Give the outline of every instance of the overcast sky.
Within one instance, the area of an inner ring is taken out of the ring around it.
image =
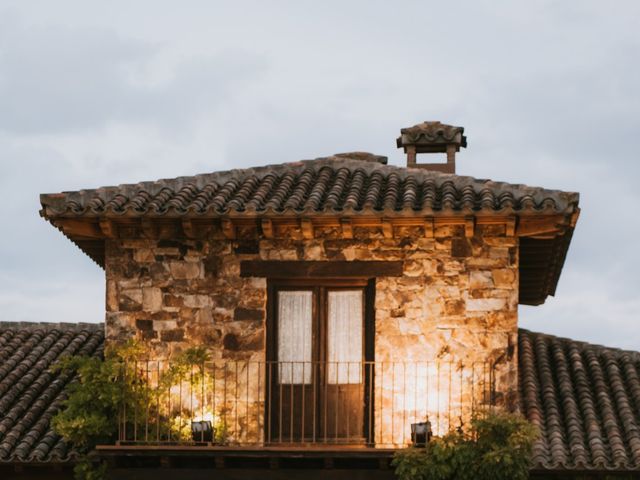
[[[388,156],[392,165],[406,162],[394,143],[400,128],[431,119],[466,127],[470,147],[458,155],[458,174],[580,192],[582,212],[555,297],[538,307],[520,307],[520,322],[525,328],[640,351],[640,226],[639,149],[640,131],[640,1],[394,1],[184,1],[88,2],[0,0],[0,229],[0,321],[100,322],[104,320],[104,272],[62,235],[38,216],[39,194],[313,158],[344,151],[365,150]]]

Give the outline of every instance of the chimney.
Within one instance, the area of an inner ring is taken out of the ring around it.
[[[467,147],[466,136],[463,135],[465,128],[443,124],[438,121],[427,121],[411,127],[401,129],[401,136],[397,138],[397,148],[403,148],[407,156],[407,168],[422,168],[451,174],[455,173],[455,156],[461,147]],[[447,159],[446,163],[417,163],[416,156],[420,153],[446,153]]]

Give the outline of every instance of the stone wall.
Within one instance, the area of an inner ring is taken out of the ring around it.
[[[465,238],[462,225],[437,227],[433,238],[425,238],[422,229],[396,228],[394,238],[386,238],[375,230],[354,228],[353,238],[347,240],[337,228],[316,231],[314,239],[304,239],[301,231],[295,228],[278,231],[273,239],[260,238],[252,231],[238,231],[239,240],[228,240],[219,232],[214,232],[207,240],[183,239],[166,240],[136,239],[107,240],[106,248],[107,306],[106,321],[108,342],[135,337],[148,342],[154,358],[166,358],[190,345],[206,345],[214,360],[263,361],[265,357],[266,280],[262,278],[240,278],[241,260],[401,260],[404,265],[404,277],[377,278],[375,309],[375,361],[385,363],[412,361],[449,365],[458,381],[450,381],[446,400],[451,408],[458,404],[460,414],[469,415],[459,404],[482,403],[488,399],[477,395],[485,388],[473,369],[495,363],[495,402],[514,406],[517,389],[517,354],[518,254],[516,237],[505,237],[503,227],[493,226],[477,227],[474,238]],[[397,430],[406,435],[406,414],[420,417],[418,406],[381,387],[376,396],[376,425],[390,425],[398,421]],[[386,434],[385,442],[396,442],[402,436]],[[473,383],[474,394],[465,390]],[[376,386],[385,383],[376,378]]]

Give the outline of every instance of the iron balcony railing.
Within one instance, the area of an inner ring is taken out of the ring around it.
[[[118,444],[204,444],[234,446],[284,445],[363,445],[390,448],[401,447],[411,443],[411,424],[429,421],[434,435],[441,435],[468,422],[473,415],[494,404],[494,368],[489,362],[465,363],[451,361],[415,362],[292,362],[222,361],[186,366],[163,361],[134,362],[124,365],[119,379],[123,401],[118,417]]]

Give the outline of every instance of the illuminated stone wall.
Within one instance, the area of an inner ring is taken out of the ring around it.
[[[476,227],[476,236],[465,239],[463,226],[436,227],[433,238],[426,238],[422,229],[396,228],[394,238],[385,238],[380,231],[354,229],[354,238],[345,239],[339,229],[316,230],[314,239],[304,239],[300,229],[277,231],[274,239],[257,238],[255,231],[238,231],[238,240],[226,240],[220,231],[210,232],[206,239],[120,239],[106,241],[106,320],[108,341],[119,341],[133,337],[148,342],[153,358],[167,358],[190,345],[207,345],[214,360],[261,361],[265,360],[266,279],[239,277],[241,260],[403,260],[404,276],[376,279],[375,360],[384,363],[376,368],[375,390],[376,442],[397,443],[408,440],[408,422],[428,416],[439,433],[459,423],[459,417],[469,418],[471,405],[478,407],[490,398],[499,404],[514,406],[517,392],[517,351],[518,257],[516,238],[504,236],[504,227],[494,226]],[[245,390],[255,392],[241,400],[259,417],[264,396],[252,385]],[[430,362],[409,372],[393,362]],[[389,385],[389,378],[399,382],[402,374],[404,393]],[[245,429],[254,428],[261,418],[247,419]],[[494,379],[495,393],[490,395],[488,378]],[[435,417],[434,403],[439,405],[440,417]],[[487,371],[495,363],[495,373]]]

